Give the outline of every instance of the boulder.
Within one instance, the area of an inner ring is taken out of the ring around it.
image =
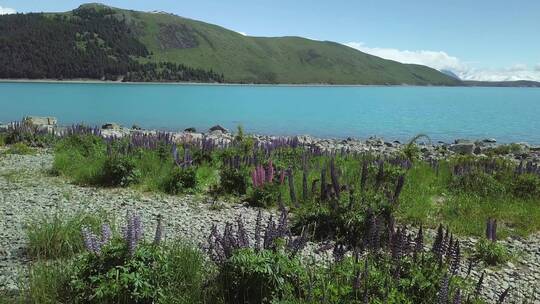
[[[492,138],[485,138],[487,139],[483,139],[482,142],[487,143],[496,143],[497,141],[496,139]]]
[[[374,137],[370,137],[367,141],[366,139],[366,144],[369,145],[377,147],[380,147],[384,145],[384,140],[380,138]]]
[[[53,117],[46,117],[32,116],[28,116],[24,118],[23,119],[23,123],[28,124],[34,126],[56,126],[58,121],[57,122],[57,118]]]
[[[101,128],[107,130],[120,130],[121,128],[122,127],[118,124],[113,122],[109,123],[107,123],[103,124]]]
[[[482,154],[482,150],[480,146],[476,146],[474,149],[473,153],[474,151],[474,155],[475,154],[477,155]]]
[[[220,125],[216,125],[212,127],[209,130],[209,132],[221,131],[223,133],[228,133],[228,130]]]
[[[455,153],[467,155],[473,154],[475,147],[474,143],[455,143],[457,144],[450,145],[448,149],[451,151],[455,152]]]
[[[456,139],[454,142],[454,144],[473,144],[475,143],[471,140],[465,139]]]

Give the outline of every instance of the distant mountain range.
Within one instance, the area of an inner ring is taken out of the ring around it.
[[[369,85],[438,85],[449,86],[472,85],[515,85],[540,86],[540,83],[505,83],[463,82],[453,73],[446,71],[442,72],[422,65],[404,64],[370,55],[335,42],[311,40],[299,37],[251,37],[214,25],[161,12],[148,13],[114,8],[99,4],[85,4],[72,11],[63,13],[21,14],[0,16],[0,78],[59,79],[98,79],[132,81],[181,81],[286,84],[346,84]]]

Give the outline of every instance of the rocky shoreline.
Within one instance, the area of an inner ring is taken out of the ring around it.
[[[534,145],[524,142],[505,144],[499,144],[495,138],[473,139],[456,139],[453,143],[439,142],[434,143],[426,136],[420,136],[415,142],[420,150],[422,159],[442,159],[457,155],[471,155],[484,156],[488,154],[494,154],[517,161],[529,161],[535,163],[540,163],[540,145]],[[275,136],[250,134],[258,145],[278,140],[295,140],[300,145],[322,151],[346,151],[356,153],[373,153],[383,156],[389,156],[403,149],[409,143],[396,140],[388,140],[378,137],[371,137],[364,140],[350,137],[344,139],[336,138],[319,138],[308,135],[286,136]],[[189,128],[182,131],[170,131],[146,130],[134,125],[130,128],[111,122],[95,128],[103,137],[109,137],[120,138],[132,135],[154,135],[158,133],[168,134],[175,142],[186,142],[207,139],[226,144],[232,142],[235,135],[225,128],[219,125],[212,126],[206,133],[198,132],[193,128]],[[28,116],[23,118],[23,122],[30,125],[40,132],[45,133],[66,134],[72,126],[63,126],[58,123],[58,119],[54,117],[44,117]],[[0,123],[0,134],[8,131],[10,124]]]

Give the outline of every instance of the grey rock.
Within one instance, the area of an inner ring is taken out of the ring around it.
[[[49,117],[31,116],[27,116],[23,118],[23,123],[29,124],[35,126],[56,126],[58,121],[57,118],[53,117]]]
[[[118,124],[113,122],[111,122],[103,124],[101,128],[103,129],[110,130],[120,130],[121,128],[122,127]]]
[[[227,129],[220,125],[216,125],[212,127],[209,130],[209,132],[221,131],[223,133],[228,133],[229,131]]]
[[[448,148],[449,150],[459,154],[469,155],[472,154],[475,148],[475,147],[474,143],[455,143],[457,144],[450,145]]]

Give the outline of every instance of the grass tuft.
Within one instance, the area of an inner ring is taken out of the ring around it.
[[[30,221],[27,225],[26,230],[29,241],[28,244],[28,254],[35,260],[49,259],[68,258],[84,250],[84,244],[81,232],[83,226],[99,227],[103,221],[103,217],[99,216],[93,216],[80,213],[73,216],[69,216],[62,214],[57,214],[50,216],[44,215]]]

